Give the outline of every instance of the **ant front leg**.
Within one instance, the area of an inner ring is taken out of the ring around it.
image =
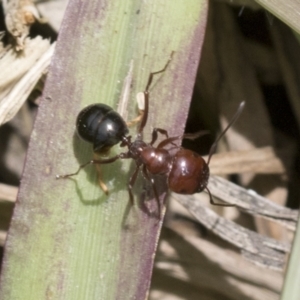
[[[139,113],[137,117],[128,122],[127,121],[127,126],[132,126],[142,121],[145,111],[145,96],[143,92],[139,92],[136,96],[138,107],[138,109]]]
[[[109,191],[107,186],[103,180],[102,179],[102,172],[99,164],[96,164],[97,173],[98,177],[98,183],[103,192],[107,195],[109,194]],[[98,157],[96,153],[94,153],[93,161],[94,159],[95,161]]]
[[[100,164],[107,164],[112,163],[120,158],[125,158],[127,157],[126,154],[122,153],[114,157],[106,159],[94,159],[84,164],[79,166],[78,170],[74,173],[63,175],[56,175],[56,179],[67,178],[78,175],[79,172],[84,168],[89,165],[94,164],[96,165],[98,173],[98,183],[103,192],[107,195],[109,194],[109,191],[106,185],[102,179],[101,176],[101,171],[99,167]]]
[[[129,127],[133,126],[141,121],[143,117],[143,111],[140,111],[138,116],[135,118],[127,122],[126,123],[128,127]]]
[[[127,158],[126,153],[120,154],[111,158],[105,159],[100,159],[88,161],[88,162],[84,164],[79,166],[78,170],[76,172],[64,175],[56,175],[56,179],[67,178],[78,175],[79,172],[87,166],[93,164],[107,164],[112,163],[117,160],[121,158]]]
[[[164,67],[160,70],[155,72],[151,72],[149,76],[147,84],[145,89],[143,93],[144,95],[144,112],[141,121],[138,131],[138,134],[141,134],[147,122],[148,117],[149,105],[149,89],[152,82],[154,76],[161,73],[165,72],[165,71],[167,68],[172,59],[174,52],[173,50],[167,62]]]

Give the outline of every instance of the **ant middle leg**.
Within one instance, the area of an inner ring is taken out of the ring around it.
[[[153,145],[156,141],[158,137],[158,133],[162,134],[163,135],[167,138],[169,138],[167,130],[160,128],[153,128],[152,133],[152,139],[150,143],[150,145]]]
[[[157,147],[158,148],[162,148],[168,145],[169,144],[171,144],[176,147],[174,148],[178,148],[181,146],[176,145],[174,142],[177,140],[184,139],[188,139],[193,140],[198,138],[204,135],[210,133],[207,131],[200,131],[198,132],[189,134],[185,134],[178,136],[172,137],[168,137],[167,135],[167,138],[159,143]]]

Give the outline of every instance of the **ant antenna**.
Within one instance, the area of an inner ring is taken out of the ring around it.
[[[228,130],[236,121],[242,112],[244,108],[245,104],[245,101],[244,101],[242,102],[241,102],[236,113],[235,114],[225,129],[219,136],[213,144],[210,149],[209,155],[207,163],[208,166],[210,161],[210,160],[212,156],[215,152],[216,150],[217,144],[220,140],[225,134]]]

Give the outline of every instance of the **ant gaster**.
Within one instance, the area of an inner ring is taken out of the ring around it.
[[[137,135],[135,140],[131,142],[131,135],[127,136],[128,130],[126,123],[121,116],[110,107],[104,104],[93,104],[83,109],[79,114],[77,118],[76,125],[78,135],[84,140],[93,144],[93,149],[95,153],[102,153],[118,143],[123,147],[127,147],[127,151],[110,158],[96,159],[91,160],[80,166],[78,170],[74,173],[63,175],[57,175],[56,178],[66,178],[77,175],[85,166],[92,164],[109,164],[114,162],[119,159],[133,159],[137,165],[129,180],[128,187],[129,196],[131,204],[133,204],[134,199],[132,190],[137,178],[139,171],[141,170],[145,178],[150,182],[158,205],[159,217],[161,214],[161,210],[159,196],[152,175],[166,175],[168,186],[171,191],[181,194],[192,194],[201,192],[205,189],[208,193],[210,198],[210,203],[214,205],[230,206],[226,204],[218,204],[213,201],[210,191],[207,187],[209,176],[209,162],[216,149],[217,143],[238,118],[244,108],[245,102],[241,102],[237,111],[230,122],[211,147],[207,162],[198,154],[192,151],[176,145],[175,141],[182,139],[194,139],[204,134],[200,132],[192,134],[186,134],[169,138],[167,131],[161,128],[154,128],[152,132],[152,138],[149,144],[142,139],[143,130],[147,123],[149,104],[149,89],[153,79],[154,75],[162,73],[166,70],[172,58],[173,52],[164,68],[156,72],[150,73],[144,93],[144,109],[138,129]],[[167,137],[156,146],[153,146],[158,137],[158,133]]]

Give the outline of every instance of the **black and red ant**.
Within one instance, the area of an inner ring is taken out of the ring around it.
[[[198,154],[192,151],[176,145],[175,142],[182,139],[195,139],[203,134],[200,132],[193,134],[186,134],[173,137],[169,137],[167,131],[161,128],[154,128],[152,132],[152,140],[148,143],[144,142],[142,136],[144,128],[147,124],[149,104],[149,89],[153,79],[154,75],[162,73],[167,69],[172,57],[172,54],[164,68],[156,72],[150,73],[144,93],[144,109],[138,129],[136,139],[132,142],[131,135],[127,136],[128,132],[128,128],[126,123],[120,115],[110,107],[104,104],[93,104],[83,109],[79,114],[77,118],[76,125],[78,135],[84,140],[93,144],[93,149],[95,153],[102,153],[118,143],[123,147],[127,147],[127,152],[121,153],[110,158],[96,159],[91,160],[80,166],[78,170],[74,173],[63,175],[57,175],[56,178],[66,178],[77,175],[85,166],[92,164],[107,164],[112,163],[120,159],[133,159],[136,164],[136,168],[129,180],[128,187],[129,196],[131,204],[133,205],[134,199],[132,190],[137,178],[140,169],[144,176],[151,184],[158,206],[159,214],[161,211],[159,196],[152,175],[162,175],[166,176],[169,189],[175,193],[184,194],[192,194],[201,192],[205,189],[208,193],[210,198],[210,203],[214,205],[229,206],[226,204],[218,204],[213,201],[210,191],[207,187],[209,176],[209,162],[216,149],[217,143],[238,118],[244,108],[245,102],[241,102],[237,111],[230,122],[211,147],[207,162]],[[156,146],[153,146],[158,137],[158,133],[167,137]]]

